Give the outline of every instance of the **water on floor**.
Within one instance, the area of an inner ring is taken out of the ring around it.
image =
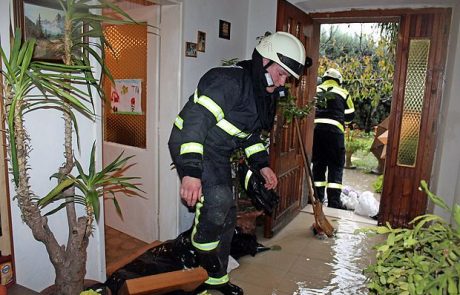
[[[375,221],[360,218],[349,218],[346,211],[345,217],[341,213],[329,219],[337,230],[336,237],[323,240],[317,239],[313,234],[310,227],[314,220],[313,215],[307,212],[302,212],[279,233],[269,240],[259,239],[265,246],[280,246],[282,250],[262,252],[253,257],[249,256],[244,257],[239,260],[240,266],[230,273],[232,281],[243,288],[248,295],[270,294],[275,295],[306,295],[329,294],[351,295],[367,294],[366,279],[362,271],[373,259],[372,246],[375,242],[363,234],[354,234],[356,229],[373,225]],[[328,210],[333,216],[336,209]]]

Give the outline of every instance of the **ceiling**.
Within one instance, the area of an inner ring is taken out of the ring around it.
[[[386,0],[382,1],[370,0],[286,0],[306,12],[313,12],[326,11],[330,12],[335,11],[340,11],[356,9],[371,9],[394,8],[411,8],[434,7],[453,7],[459,4],[460,0]]]

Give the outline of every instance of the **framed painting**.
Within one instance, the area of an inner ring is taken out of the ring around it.
[[[206,33],[201,31],[198,31],[197,46],[197,51],[204,52],[205,52],[206,38]]]
[[[190,57],[197,57],[197,43],[190,42],[186,42],[185,55],[185,56]]]
[[[35,60],[39,60],[55,62],[62,62],[64,53],[64,27],[65,17],[64,12],[58,1],[52,0],[14,0],[15,25],[22,30],[24,40],[35,39],[36,43],[33,58]]]
[[[230,39],[230,35],[231,23],[223,20],[219,20],[219,37],[222,38],[226,39]]]

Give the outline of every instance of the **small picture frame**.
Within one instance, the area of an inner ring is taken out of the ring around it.
[[[230,39],[231,23],[223,20],[219,20],[219,37],[225,39]]]
[[[186,42],[185,55],[187,57],[197,57],[197,43],[190,42]]]
[[[197,51],[204,52],[205,52],[206,38],[206,33],[201,31],[198,31],[197,42]]]

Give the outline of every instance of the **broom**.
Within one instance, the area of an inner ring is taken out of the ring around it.
[[[313,229],[316,235],[323,232],[329,237],[334,237],[334,228],[328,220],[325,215],[323,211],[322,202],[318,198],[316,188],[313,184],[314,182],[310,164],[303,141],[300,130],[298,119],[294,118],[295,127],[298,137],[304,164],[305,172],[307,175],[307,180],[309,191],[309,200],[312,205],[315,221],[313,225]]]

